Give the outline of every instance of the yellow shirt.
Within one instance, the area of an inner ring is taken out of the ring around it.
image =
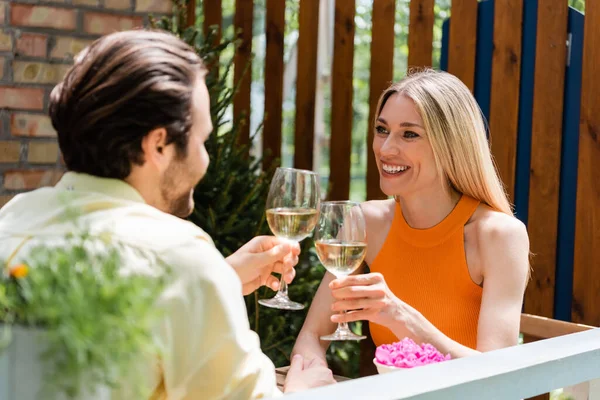
[[[210,237],[194,224],[162,212],[146,204],[140,194],[124,181],[94,177],[89,175],[67,172],[55,187],[43,188],[16,196],[0,210],[0,259],[6,260],[12,257],[11,264],[26,260],[27,249],[36,244],[60,241],[64,234],[73,231],[73,223],[63,220],[68,207],[75,207],[81,214],[76,220],[92,235],[109,231],[112,238],[125,246],[122,256],[125,261],[122,267],[125,271],[156,273],[159,267],[153,256],[172,267],[174,276],[156,304],[167,312],[155,333],[164,353],[157,366],[153,359],[139,363],[147,369],[149,390],[163,385],[169,400],[192,399],[249,399],[282,395],[276,387],[275,369],[271,361],[261,351],[258,337],[249,327],[240,281],[235,272],[216,249]],[[113,393],[112,399],[122,398],[118,393]]]

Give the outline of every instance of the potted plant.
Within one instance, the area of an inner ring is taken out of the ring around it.
[[[122,267],[120,245],[107,234],[93,236],[82,233],[67,236],[52,244],[34,244],[23,247],[20,262],[2,263],[0,275],[0,398],[8,400],[53,399],[104,399],[114,389],[126,391],[128,398],[143,398],[142,377],[135,365],[143,353],[157,352],[152,333],[152,326],[159,314],[153,307],[164,286],[167,273],[158,278],[147,273],[125,274]]]

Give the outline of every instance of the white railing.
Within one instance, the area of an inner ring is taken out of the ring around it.
[[[285,396],[286,400],[377,399],[430,399],[457,400],[476,399],[486,400],[501,399],[522,399],[549,392],[553,390],[589,381],[589,400],[600,400],[600,328],[563,336],[485,353],[478,355],[427,366],[357,379],[325,387]]]

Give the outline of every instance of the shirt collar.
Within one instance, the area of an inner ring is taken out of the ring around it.
[[[55,187],[59,189],[72,191],[91,192],[99,193],[113,197],[136,202],[145,203],[145,201],[139,192],[125,181],[118,179],[99,177],[83,173],[69,171],[65,173]]]

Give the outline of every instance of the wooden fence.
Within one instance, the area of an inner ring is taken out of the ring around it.
[[[600,326],[599,292],[600,288],[600,99],[600,2],[586,1],[585,17],[569,9],[564,0],[510,0],[453,0],[450,21],[446,23],[442,67],[460,78],[474,93],[488,119],[492,149],[500,174],[517,209],[517,216],[527,222],[533,254],[533,277],[527,289],[524,312]],[[337,149],[330,162],[330,199],[349,198],[352,113],[355,0],[336,0],[332,73],[331,148]],[[299,22],[294,163],[295,167],[312,169],[315,109],[319,0],[299,0]],[[266,0],[265,112],[269,114],[263,130],[263,145],[277,159],[281,153],[284,23],[285,0]],[[373,0],[370,94],[370,120],[373,115],[378,96],[393,78],[395,0]],[[408,66],[431,66],[434,16],[434,0],[410,0],[409,46]],[[235,77],[239,77],[252,52],[252,0],[236,0],[235,27],[241,29],[242,45],[235,56]],[[369,150],[367,170],[367,199],[381,198],[378,173],[373,156]],[[221,0],[203,0],[204,26],[220,25],[222,18]],[[246,77],[233,107],[234,115],[250,110],[250,80]],[[190,10],[195,10],[196,2],[190,1]],[[250,135],[247,129],[243,134],[246,141]],[[369,128],[368,141],[374,135]]]

